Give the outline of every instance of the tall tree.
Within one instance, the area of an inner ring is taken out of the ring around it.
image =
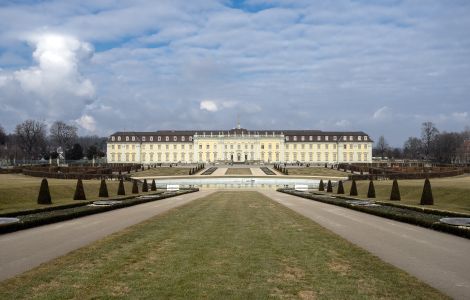
[[[435,141],[436,137],[439,133],[439,131],[436,127],[434,123],[430,122],[423,122],[422,125],[421,135],[424,153],[426,159],[429,159],[430,155],[432,151],[433,142]]]
[[[17,142],[20,148],[24,151],[28,158],[32,159],[40,153],[43,148],[44,150],[46,143],[46,134],[45,130],[46,126],[44,123],[38,121],[32,120],[26,120],[26,121],[16,126],[15,133],[17,138]]]
[[[423,148],[421,140],[415,137],[409,137],[405,143],[404,142],[403,150],[405,157],[409,158],[410,159],[418,159],[422,153],[422,148]]]
[[[376,147],[376,148],[378,152],[381,156],[382,160],[384,158],[385,154],[389,148],[389,146],[383,135],[381,136],[380,136],[377,142]]]
[[[5,145],[5,144],[7,140],[7,136],[2,126],[0,124],[0,145]]]
[[[50,135],[51,141],[55,147],[61,147],[64,152],[72,147],[73,143],[78,139],[77,131],[77,127],[67,124],[62,121],[57,121],[52,124],[50,131]]]
[[[83,158],[83,150],[80,144],[77,143],[72,146],[72,147],[66,154],[67,158],[71,160],[79,160]]]

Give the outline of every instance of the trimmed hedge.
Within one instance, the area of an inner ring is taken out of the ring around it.
[[[46,178],[43,178],[41,182],[40,188],[37,201],[38,204],[52,204],[50,192],[48,185],[48,182]]]
[[[399,201],[401,200],[401,196],[400,193],[397,179],[394,179],[390,196],[390,200]]]
[[[109,206],[86,206],[94,201],[91,201],[78,206],[74,206],[67,208],[62,207],[48,210],[37,213],[22,215],[17,214],[12,216],[20,218],[20,222],[7,224],[0,226],[0,234],[7,233],[20,230],[58,222],[94,214],[127,207],[144,203],[163,199],[179,195],[195,192],[200,189],[195,188],[191,189],[187,189],[174,192],[161,192],[154,194],[154,198],[137,199],[138,196],[129,197],[128,200],[124,201],[121,203]],[[124,200],[121,198],[117,198],[109,200]]]
[[[343,207],[382,217],[411,224],[444,232],[456,235],[470,239],[470,229],[466,229],[438,222],[441,217],[470,217],[467,215],[450,212],[442,212],[438,213],[434,210],[406,207],[408,206],[378,202],[382,206],[355,206],[346,202],[346,200],[363,200],[361,199],[337,196],[339,197],[332,197],[328,195],[320,194],[314,194],[307,192],[302,192],[289,189],[278,189],[278,191],[289,194],[329,204],[337,205]]]

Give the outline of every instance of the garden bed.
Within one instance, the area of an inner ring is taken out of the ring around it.
[[[95,206],[89,205],[96,201],[85,201],[76,205],[62,206],[39,210],[35,210],[31,213],[25,215],[24,212],[14,214],[9,214],[9,217],[16,217],[20,220],[19,222],[0,225],[0,234],[16,231],[43,225],[67,220],[85,216],[112,210],[127,207],[144,203],[163,199],[197,191],[199,190],[196,188],[167,192],[163,192],[147,195],[143,197],[137,195],[127,198],[114,198],[104,201],[123,201],[121,202],[115,202],[111,205],[108,206],[102,205]]]
[[[210,168],[201,173],[201,175],[210,175],[215,172],[216,169],[217,171],[217,167],[210,167]]]
[[[354,198],[338,195],[296,191],[292,189],[277,189],[281,192],[321,202],[340,206],[367,213],[411,224],[449,233],[467,238],[470,238],[470,229],[465,227],[455,226],[442,223],[439,220],[444,217],[469,217],[469,215],[458,213],[434,210],[426,208],[420,209],[416,207],[411,207],[404,205],[392,204],[369,200],[368,202],[374,205],[366,205],[356,202],[362,200]]]
[[[276,173],[275,173],[270,169],[267,167],[261,167],[260,169],[267,175],[276,175]]]

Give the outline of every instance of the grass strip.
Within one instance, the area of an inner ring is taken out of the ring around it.
[[[129,228],[9,280],[0,283],[0,298],[5,299],[71,299],[109,298],[128,299],[201,299],[265,299],[274,298],[297,299],[448,299],[444,295],[407,274],[343,239],[308,219],[258,193],[237,191],[216,193]]]

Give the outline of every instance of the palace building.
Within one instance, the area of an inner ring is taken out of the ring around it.
[[[333,164],[340,163],[363,163],[372,162],[372,140],[365,132],[329,132],[317,130],[249,130],[238,127],[230,130],[157,131],[153,132],[116,132],[109,137],[107,143],[107,157],[108,163],[139,163],[143,164],[168,163],[287,163]]]

